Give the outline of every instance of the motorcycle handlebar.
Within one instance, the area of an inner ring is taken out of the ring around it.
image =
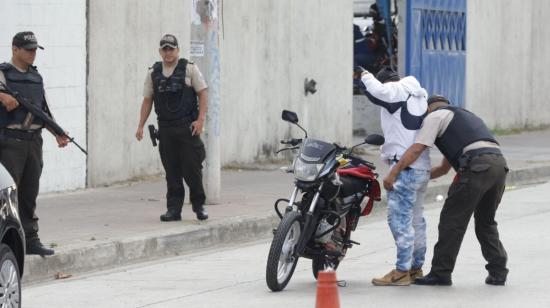
[[[294,147],[285,148],[278,150],[275,152],[277,154],[284,151],[291,150],[299,149],[299,147],[297,146],[292,146]]]
[[[280,143],[282,144],[286,144],[290,145],[295,146],[303,142],[302,138],[296,139],[297,138],[293,138],[291,139],[285,140],[281,140]]]

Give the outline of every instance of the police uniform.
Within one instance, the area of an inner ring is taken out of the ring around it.
[[[495,216],[496,211],[503,195],[508,168],[497,141],[481,119],[472,113],[462,108],[447,105],[439,108],[429,114],[424,120],[423,126],[416,138],[416,143],[431,146],[435,144],[458,174],[448,190],[448,196],[441,212],[439,226],[439,238],[434,248],[430,277],[415,281],[421,284],[437,284],[433,282],[451,283],[451,276],[465,231],[473,213],[475,221],[475,232],[481,247],[482,253],[487,262],[486,268],[489,274],[487,283],[496,284],[504,284],[508,273],[506,266],[507,260],[507,254],[499,238]]]
[[[199,219],[206,219],[208,215],[204,212],[205,194],[202,181],[202,163],[205,158],[205,150],[204,145],[199,135],[192,135],[191,123],[197,119],[198,113],[197,93],[207,88],[205,81],[197,66],[193,62],[180,58],[175,67],[168,67],[162,62],[155,63],[147,73],[143,96],[147,98],[152,98],[159,125],[159,150],[162,163],[166,173],[167,191],[167,213],[161,216],[161,220],[180,220],[185,193],[182,177],[190,189],[190,199],[193,210]]]
[[[35,213],[36,207],[36,200],[39,190],[39,183],[43,165],[42,148],[43,143],[41,132],[44,123],[30,113],[22,106],[8,112],[2,105],[0,111],[0,161],[6,168],[15,180],[18,190],[18,209],[25,235],[28,254],[36,254],[47,255],[54,254],[53,250],[43,247],[38,236],[38,218]],[[23,98],[27,99],[42,110],[47,111],[44,85],[42,77],[34,66],[29,66],[27,71],[17,67],[12,62],[0,64],[0,80],[13,92],[17,92]],[[31,32],[17,33],[13,43],[16,45],[16,37],[24,35],[31,35],[36,49],[36,40]],[[4,89],[0,83],[0,90]]]

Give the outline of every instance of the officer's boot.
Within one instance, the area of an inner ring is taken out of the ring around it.
[[[52,255],[56,252],[52,249],[46,248],[38,239],[36,240],[29,240],[26,247],[26,254],[29,255],[39,255],[43,257]]]
[[[179,221],[182,219],[181,214],[181,207],[168,207],[168,209],[166,213],[161,215],[160,218],[160,220],[164,222],[175,221]]]
[[[201,220],[206,220],[208,219],[208,215],[203,205],[196,205],[198,206],[193,205],[192,207],[194,212],[195,212],[197,219],[203,221]]]

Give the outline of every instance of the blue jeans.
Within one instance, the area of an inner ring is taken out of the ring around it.
[[[426,245],[426,222],[423,216],[423,206],[425,194],[431,171],[412,169],[400,171],[394,185],[394,191],[388,191],[388,223],[396,244],[397,250],[397,254],[396,269],[400,271],[408,271],[412,268],[416,269],[421,268],[425,261]]]

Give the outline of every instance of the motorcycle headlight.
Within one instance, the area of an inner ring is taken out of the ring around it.
[[[313,181],[314,181],[322,168],[323,168],[324,164],[315,164],[303,162],[301,159],[296,159],[295,162],[294,166],[294,170],[295,178],[299,180],[308,182]]]

